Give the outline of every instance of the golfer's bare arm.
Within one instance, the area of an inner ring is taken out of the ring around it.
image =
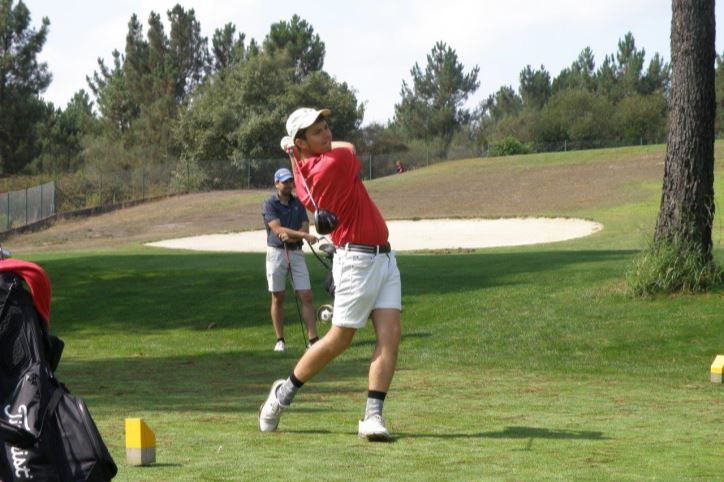
[[[289,241],[294,242],[305,240],[311,243],[315,243],[318,239],[309,233],[309,222],[303,222],[299,230],[295,230],[288,228],[282,226],[279,219],[274,219],[268,223],[271,230],[275,235],[285,242]]]

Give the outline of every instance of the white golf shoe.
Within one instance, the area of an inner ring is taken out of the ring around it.
[[[358,430],[358,436],[361,438],[365,438],[369,441],[388,441],[392,438],[384,423],[384,418],[380,415],[373,415],[372,417],[359,421]]]
[[[274,348],[274,352],[284,352],[285,350],[285,342],[281,340],[277,341]]]
[[[277,398],[276,393],[278,387],[286,381],[283,379],[279,379],[273,383],[267,398],[260,408],[259,417],[259,427],[261,432],[273,432],[277,429],[283,410],[288,407],[281,404]]]

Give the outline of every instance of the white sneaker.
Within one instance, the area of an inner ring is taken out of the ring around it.
[[[282,405],[276,397],[276,392],[278,387],[286,381],[283,379],[279,379],[273,383],[267,398],[260,408],[259,417],[259,427],[262,432],[274,432],[277,428],[283,411],[287,406]]]
[[[367,419],[359,421],[358,430],[358,436],[361,438],[365,438],[369,441],[387,441],[391,439],[391,435],[384,425],[384,418],[380,415],[375,415]]]
[[[285,350],[285,342],[282,340],[280,340],[276,342],[274,349],[275,352],[284,352]]]

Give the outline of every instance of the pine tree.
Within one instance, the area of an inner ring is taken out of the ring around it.
[[[319,35],[314,33],[313,27],[297,15],[294,15],[290,22],[281,21],[272,25],[269,33],[264,40],[262,47],[267,54],[273,55],[284,53],[289,56],[294,65],[293,77],[296,82],[300,82],[303,78],[313,72],[322,70],[326,51],[324,42],[320,39]]]
[[[670,117],[662,198],[656,226],[655,239],[671,243],[680,248],[693,247],[707,259],[711,260],[713,218],[714,212],[714,124],[716,104],[715,93],[715,25],[714,2],[694,0],[672,0],[671,32],[672,74],[670,98]]]
[[[38,62],[37,57],[45,43],[50,23],[47,18],[42,18],[41,27],[37,30],[31,28],[31,17],[29,9],[21,0],[13,7],[13,0],[0,0],[0,174],[8,174],[17,173],[30,163],[40,152],[40,145],[38,141],[36,127],[51,112],[39,96],[48,87],[52,78],[45,63]]]
[[[443,42],[437,42],[427,57],[427,64],[424,73],[416,62],[411,71],[412,89],[403,81],[401,92],[401,102],[395,106],[395,122],[411,137],[429,141],[436,140],[442,152],[446,153],[456,132],[469,116],[469,112],[462,107],[468,96],[476,91],[479,85],[477,78],[479,67],[475,66],[469,73],[465,74],[463,64],[459,62],[456,52]]]

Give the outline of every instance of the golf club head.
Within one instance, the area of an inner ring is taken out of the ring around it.
[[[324,252],[329,259],[333,258],[334,255],[336,251],[336,249],[334,245],[330,243],[324,243],[319,245],[319,250],[323,252]]]
[[[317,232],[322,235],[330,234],[336,228],[338,221],[336,216],[333,212],[322,209],[317,209],[314,214],[314,220]]]

